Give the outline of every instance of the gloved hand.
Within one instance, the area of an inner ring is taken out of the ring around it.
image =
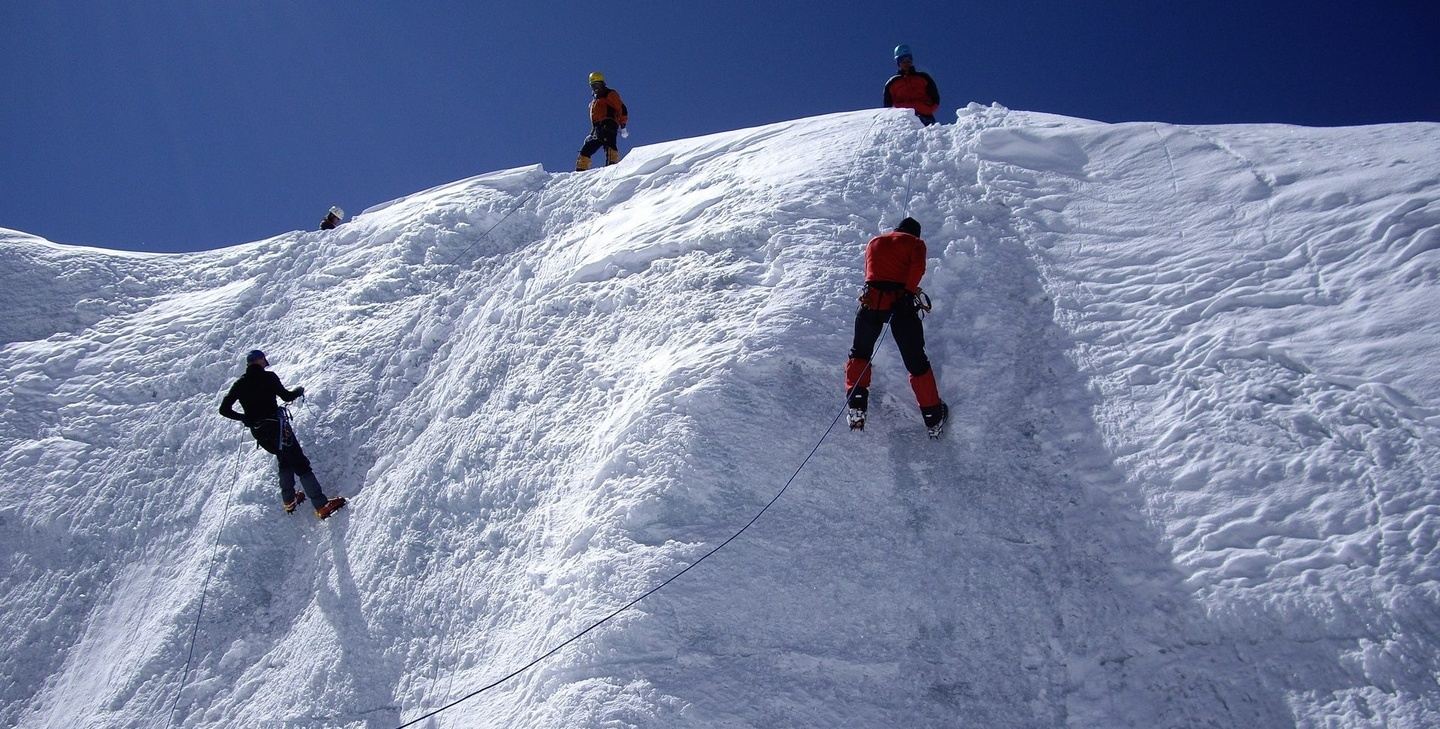
[[[620,137],[628,139],[629,134],[626,125],[621,125],[620,130]]]
[[[302,386],[296,388],[295,391],[297,397],[305,397],[305,388]]]

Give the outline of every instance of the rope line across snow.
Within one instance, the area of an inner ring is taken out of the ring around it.
[[[444,262],[444,265],[453,265],[473,250],[475,246],[486,239],[492,231],[516,212],[522,208],[532,195],[536,195],[538,191],[532,189],[520,196],[512,208],[503,216],[482,233],[457,255]]]
[[[179,686],[167,717],[167,727],[173,726],[174,714],[187,682],[194,655],[195,645],[202,619],[208,584],[212,576],[221,541],[217,538],[213,546],[206,574],[202,584],[196,618],[190,638],[186,661]],[[226,500],[220,523],[222,530],[228,522],[228,514],[235,489],[233,482],[227,491]],[[237,470],[246,450],[243,439],[236,465]]]
[[[815,454],[848,409],[853,389],[847,393],[845,405],[837,412],[822,435],[782,487],[748,522],[732,535],[677,573],[519,668],[504,676],[447,704],[400,725],[395,729],[406,729],[496,687],[521,674],[613,619],[648,597],[658,592],[690,571],[737,539],[753,525],[781,498]],[[882,327],[881,336],[882,340],[889,323]],[[871,368],[868,360],[861,376]]]

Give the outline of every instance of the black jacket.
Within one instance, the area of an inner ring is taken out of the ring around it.
[[[232,386],[222,401],[219,410],[220,414],[228,418],[239,420],[252,427],[262,421],[274,417],[278,408],[277,397],[288,403],[303,395],[303,387],[292,391],[285,388],[276,374],[258,365],[250,365],[244,374]],[[237,413],[233,407],[237,399],[244,410],[244,414]]]

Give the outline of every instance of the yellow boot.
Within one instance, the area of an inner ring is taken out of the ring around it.
[[[582,154],[577,157],[575,171],[584,171],[590,169],[591,165],[591,157]]]
[[[620,161],[620,154],[618,149],[606,149],[606,164],[607,166],[615,164]]]

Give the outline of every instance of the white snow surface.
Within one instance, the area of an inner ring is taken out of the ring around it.
[[[751,519],[826,436],[792,487],[749,531],[683,577],[518,677],[425,721],[423,727],[1440,727],[1440,314],[1440,124],[1332,129],[1101,123],[971,104],[950,124],[923,128],[903,110],[843,113],[637,148],[617,166],[576,174],[521,168],[463,180],[373,208],[340,227],[190,255],[135,255],[60,245],[0,230],[0,560],[0,725],[24,727],[395,727],[506,675],[692,563]],[[953,421],[941,440],[927,440],[893,342],[877,348],[870,423],[862,433],[836,427],[865,241],[908,214],[920,220],[929,246],[927,346]],[[281,380],[310,394],[294,417],[322,485],[353,503],[329,521],[281,513],[273,459],[215,407],[251,348],[264,348]]]

